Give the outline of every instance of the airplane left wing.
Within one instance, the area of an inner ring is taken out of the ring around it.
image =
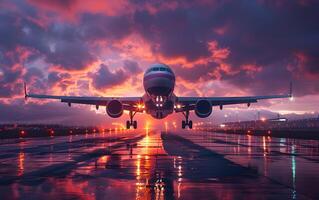
[[[25,98],[50,99],[54,99],[59,100],[64,103],[67,103],[70,107],[72,103],[73,104],[79,104],[94,105],[98,108],[100,106],[107,106],[108,102],[112,100],[120,100],[123,105],[124,110],[135,111],[139,111],[142,109],[136,109],[136,105],[140,104],[142,101],[142,97],[95,97],[75,96],[56,96],[52,95],[32,94],[28,94],[27,92],[26,85],[24,85]]]

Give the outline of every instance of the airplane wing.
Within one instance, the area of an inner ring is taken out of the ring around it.
[[[99,105],[100,106],[107,106],[108,102],[112,100],[118,100],[122,102],[124,110],[135,111],[141,111],[141,108],[137,109],[136,106],[140,103],[142,102],[142,97],[95,97],[75,96],[56,96],[52,95],[32,94],[28,94],[27,92],[26,85],[24,85],[25,98],[50,99],[56,99],[68,104],[70,107],[72,103],[73,104],[78,104],[95,105],[98,110]]]
[[[176,109],[176,112],[182,112],[186,110],[191,110],[195,109],[195,105],[198,100],[208,100],[211,104],[213,106],[220,106],[220,109],[222,109],[224,105],[241,104],[247,104],[249,107],[251,103],[255,103],[259,100],[271,99],[284,98],[291,98],[292,96],[292,85],[290,82],[290,90],[288,94],[280,95],[259,96],[253,96],[233,97],[178,97],[177,100],[180,105],[181,109]]]

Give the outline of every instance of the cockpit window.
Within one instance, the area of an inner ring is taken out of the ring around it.
[[[172,73],[174,72],[168,67],[153,67],[151,68],[150,68],[145,72],[148,73],[152,71],[166,71]]]

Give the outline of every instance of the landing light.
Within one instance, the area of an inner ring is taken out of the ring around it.
[[[141,106],[143,105],[139,104],[136,106],[140,109],[143,107]]]

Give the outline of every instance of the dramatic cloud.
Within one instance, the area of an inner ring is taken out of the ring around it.
[[[2,0],[0,4],[0,95],[2,104],[0,111],[12,108],[10,101],[21,99],[23,95],[23,82],[27,82],[31,92],[70,95],[102,95],[107,94],[134,95],[143,93],[142,82],[142,73],[151,63],[160,62],[169,64],[175,72],[177,79],[176,92],[181,95],[253,95],[281,93],[287,92],[290,80],[294,82],[294,95],[309,103],[309,95],[315,101],[319,102],[319,2],[294,0],[272,1],[261,0],[243,1],[205,1],[149,1],[143,0],[93,1],[67,0],[63,1],[29,0]],[[259,104],[262,108],[273,108],[279,111],[303,111],[318,110],[317,106],[303,107],[297,103],[287,106],[274,107],[272,101]],[[35,101],[33,106],[43,106]]]
[[[124,67],[122,68],[117,69],[114,71],[110,71],[109,67],[105,64],[101,64],[97,72],[95,73],[91,73],[89,74],[92,79],[93,85],[96,89],[103,90],[114,87],[115,86],[120,85],[125,82],[130,78],[134,78],[137,74],[141,72],[141,70],[138,65],[138,63],[133,61],[128,60],[124,60]]]
[[[114,72],[111,72],[107,66],[103,64],[102,63],[99,69],[96,73],[92,75],[93,85],[95,88],[99,89],[103,89],[114,86],[114,85],[118,85],[124,81],[128,78],[128,75],[121,69],[118,70]]]

